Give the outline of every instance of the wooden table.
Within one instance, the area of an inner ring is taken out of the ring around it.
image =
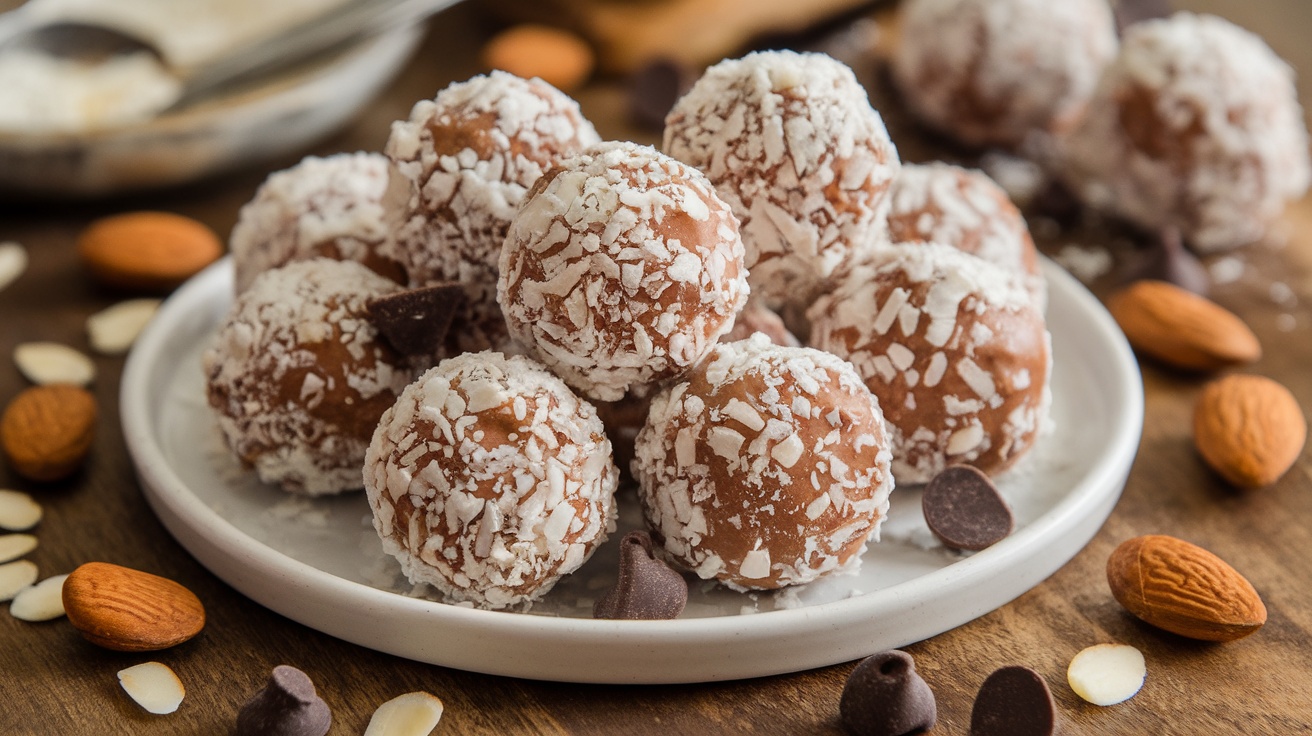
[[[1000,665],[1025,664],[1041,673],[1053,691],[1066,734],[1284,734],[1312,732],[1312,453],[1305,449],[1296,466],[1275,486],[1248,494],[1232,491],[1201,465],[1192,447],[1189,428],[1193,402],[1204,379],[1145,365],[1146,418],[1140,452],[1118,507],[1090,545],[1051,578],[1008,605],[965,626],[908,647],[939,701],[939,734],[965,734],[975,693],[986,676]],[[526,681],[444,669],[366,650],[303,627],[241,596],[192,559],[165,531],[142,498],[125,448],[118,418],[118,386],[123,359],[99,357],[94,392],[102,407],[93,452],[83,473],[55,486],[32,485],[0,466],[0,486],[29,491],[46,507],[33,560],[45,576],[68,571],[89,560],[104,560],[168,576],[190,587],[207,606],[209,622],[199,639],[153,656],[176,670],[189,692],[180,710],[170,716],[149,716],[120,691],[115,672],[148,658],[105,651],[83,641],[65,620],[31,625],[0,614],[0,734],[228,734],[238,709],[279,663],[305,669],[334,711],[334,734],[361,733],[377,705],[405,691],[428,690],[447,704],[439,733],[840,733],[837,701],[852,663],[752,681],[680,686],[587,686]],[[76,259],[73,244],[79,229],[96,216],[143,208],[170,210],[197,217],[225,235],[265,174],[298,161],[300,153],[270,166],[167,192],[92,203],[0,204],[0,239],[23,242],[32,258],[26,275],[0,294],[0,400],[6,402],[26,385],[9,358],[16,343],[52,339],[86,349],[84,319],[123,296],[95,287]],[[1145,533],[1174,534],[1209,548],[1247,575],[1265,600],[1271,616],[1264,629],[1247,639],[1227,645],[1202,644],[1157,631],[1132,618],[1111,598],[1103,571],[1108,554],[1120,541]],[[1246,370],[1281,380],[1312,410],[1312,200],[1290,210],[1287,245],[1255,245],[1225,258],[1243,266],[1240,279],[1216,286],[1213,297],[1242,316],[1262,339],[1266,356]],[[480,27],[468,11],[444,14],[423,50],[405,72],[352,128],[315,151],[380,149],[390,122],[449,82],[476,74]],[[1145,652],[1148,680],[1134,700],[1107,709],[1085,704],[1065,685],[1065,667],[1079,649],[1101,642],[1126,642]],[[604,136],[653,140],[623,123],[621,87],[602,81],[579,96]],[[912,131],[889,113],[890,125],[905,152],[918,151]],[[1077,230],[1043,240],[1045,250],[1094,237]],[[1110,275],[1094,284],[1101,296],[1115,285]],[[1237,2],[1221,8],[1241,18]]]

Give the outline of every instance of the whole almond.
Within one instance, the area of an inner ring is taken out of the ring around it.
[[[1267,614],[1264,604],[1251,584],[1231,566],[1209,551],[1180,539],[1164,535],[1146,535],[1123,542],[1110,556],[1107,565],[1108,582],[1115,599],[1132,614],[1153,626],[1193,639],[1222,642],[1235,640],[1252,634],[1266,622]]]
[[[0,446],[14,471],[31,480],[43,482],[57,481],[70,475],[82,465],[91,446],[97,415],[97,404],[93,395],[81,388],[65,384],[52,384],[26,389],[13,399],[0,417]]]
[[[1230,366],[1251,363],[1261,357],[1261,346],[1256,336],[1239,317],[1212,301],[1165,281],[1141,280],[1115,294],[1107,301],[1107,307],[1133,347],[1142,354],[1178,368],[1199,371],[1211,371]]]
[[[72,572],[65,582],[62,593],[65,611],[70,621],[88,641],[111,650],[132,652],[160,650],[185,642],[200,632],[205,622],[205,611],[199,599],[187,588],[167,578],[104,562],[90,562],[82,565]]]
[[[486,66],[526,78],[537,77],[567,93],[578,89],[591,75],[595,65],[595,53],[585,40],[568,31],[545,25],[523,24],[506,29],[492,38],[483,49],[483,59]]]
[[[179,215],[165,212],[142,211],[107,217],[91,223],[79,236],[78,249],[80,257],[96,279],[106,285],[130,290],[167,291],[177,286],[219,258],[223,251],[222,243],[214,231],[199,221]]]
[[[1254,375],[1231,375],[1211,382],[1204,387],[1195,405],[1193,427],[1195,446],[1205,462],[1230,483],[1241,489],[1256,489],[1272,484],[1292,466],[1302,451],[1307,437],[1307,423],[1297,399],[1286,387],[1271,379]]]

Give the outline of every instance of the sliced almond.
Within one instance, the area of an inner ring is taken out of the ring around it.
[[[37,537],[27,534],[9,534],[0,536],[0,563],[10,562],[24,556],[37,547]]]
[[[41,519],[43,514],[42,507],[27,494],[16,491],[0,489],[0,528],[9,531],[25,531],[34,527]]]
[[[1118,644],[1099,644],[1087,648],[1078,653],[1070,662],[1067,673],[1068,683],[1076,694],[1087,702],[1101,706],[1109,706],[1128,700],[1140,691],[1146,678],[1145,660],[1141,652],[1133,646]]]
[[[14,596],[9,611],[15,618],[30,622],[38,622],[52,620],[63,616],[65,612],[62,599],[62,587],[67,575],[58,575],[43,580],[20,591]]]
[[[0,602],[6,602],[12,600],[16,594],[30,587],[36,582],[38,575],[38,567],[33,563],[26,560],[20,560],[0,565]]]
[[[146,662],[128,668],[118,672],[118,679],[125,692],[144,709],[153,714],[160,715],[172,713],[177,710],[185,696],[185,688],[175,673],[167,666],[158,662]]]
[[[26,270],[28,263],[28,256],[26,251],[20,244],[10,241],[0,242],[0,290],[4,289],[18,279]]]
[[[105,355],[118,355],[126,352],[135,341],[137,337],[157,311],[162,300],[144,298],[124,301],[109,307],[89,317],[86,323],[89,340],[94,351]]]
[[[443,711],[443,704],[440,699],[426,692],[412,692],[397,697],[381,705],[372,716],[365,732],[364,736],[426,736],[434,730],[440,721]]]
[[[53,342],[30,342],[19,344],[14,351],[14,360],[20,372],[31,382],[39,385],[60,384],[71,384],[84,387],[91,383],[95,376],[95,365],[88,356],[69,346]]]

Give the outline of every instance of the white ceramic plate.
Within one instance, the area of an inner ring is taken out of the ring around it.
[[[170,298],[133,348],[123,377],[122,412],[125,435],[147,498],[167,528],[201,563],[248,597],[311,628],[380,651],[460,669],[546,680],[611,683],[667,683],[734,679],[798,671],[851,660],[927,638],[972,620],[1027,592],[1075,555],[1099,529],[1119,497],[1139,441],[1144,401],[1136,363],[1119,330],[1094,297],[1058,266],[1044,264],[1050,285],[1049,321],[1055,354],[1053,413],[1056,427],[1019,467],[998,480],[1018,519],[1015,533],[989,549],[966,557],[938,546],[921,518],[918,489],[897,489],[881,543],[872,544],[859,570],[780,594],[741,594],[695,582],[686,614],[674,621],[611,621],[590,619],[591,603],[614,579],[617,534],[579,572],[567,578],[528,613],[495,612],[448,605],[417,596],[375,537],[363,493],[322,500],[299,499],[260,484],[228,455],[205,399],[199,355],[230,307],[232,268],[227,259],[199,275]],[[621,497],[621,532],[639,523],[633,497]]]

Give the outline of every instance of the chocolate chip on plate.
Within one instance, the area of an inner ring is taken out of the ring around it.
[[[900,650],[891,650],[871,655],[857,665],[846,681],[840,700],[840,717],[844,726],[850,733],[865,736],[901,736],[923,732],[933,727],[937,718],[936,698],[928,685],[915,670],[914,661],[910,655]]]
[[[970,736],[1050,736],[1055,733],[1057,715],[1051,692],[1042,677],[1032,669],[1022,666],[1008,666],[996,670],[986,679],[977,695],[971,714]]]
[[[966,465],[955,465],[946,468],[929,481],[922,494],[922,511],[930,530],[948,547],[965,550],[982,550],[1007,537],[1013,530],[1014,522],[1011,510],[987,475],[974,467]]]
[[[465,291],[459,283],[450,282],[404,291],[371,300],[368,304],[370,321],[393,348],[405,355],[432,355],[441,346],[452,326],[455,317],[465,301]]]
[[[331,726],[332,718],[328,704],[318,696],[311,679],[299,669],[286,665],[275,666],[267,685],[242,706],[238,715],[235,732],[236,736],[324,736]]]
[[[653,554],[653,542],[646,531],[631,531],[621,539],[618,583],[594,604],[593,618],[610,619],[654,620],[676,618],[686,606],[688,593],[687,584],[682,576]]]

